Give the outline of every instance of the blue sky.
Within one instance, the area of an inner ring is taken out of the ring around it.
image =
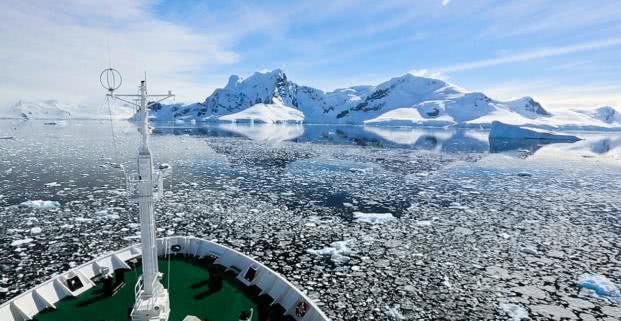
[[[621,1],[556,1],[420,0],[354,1],[350,0],[280,1],[113,1],[90,6],[81,1],[62,6],[44,2],[22,5],[4,14],[0,31],[16,33],[6,20],[26,13],[40,17],[25,37],[46,39],[55,36],[68,47],[81,48],[92,41],[94,48],[83,51],[92,54],[98,68],[110,61],[128,70],[138,66],[148,70],[166,86],[179,89],[181,100],[201,100],[217,87],[223,86],[230,74],[248,75],[258,70],[283,69],[292,81],[326,90],[358,84],[375,84],[408,72],[441,78],[469,90],[482,91],[495,98],[506,99],[531,95],[550,108],[587,107],[607,104],[621,106]],[[19,52],[34,45],[15,37],[7,42]],[[41,51],[64,53],[58,44],[39,44]],[[56,63],[50,62],[48,68],[57,74],[66,72]],[[17,56],[17,61],[32,69],[32,62]],[[56,88],[37,95],[51,95],[64,89]],[[87,68],[88,60],[84,59],[82,69]],[[78,75],[67,75],[71,79],[79,79]],[[76,39],[69,37],[77,30]],[[12,75],[17,81],[28,82]]]
[[[364,83],[375,84],[386,79],[409,72],[439,77],[471,90],[490,91],[505,98],[527,95],[541,95],[552,104],[563,106],[566,102],[562,95],[576,96],[575,91],[587,91],[568,105],[578,105],[592,99],[589,95],[605,95],[600,103],[619,103],[621,96],[621,1],[615,1],[411,1],[284,1],[163,1],[153,7],[158,17],[176,24],[182,24],[199,32],[218,33],[232,36],[225,44],[240,56],[234,64],[221,66],[212,72],[221,74],[234,73],[244,75],[263,69],[283,68],[291,79],[327,90],[342,86]],[[569,93],[557,92],[565,88]]]

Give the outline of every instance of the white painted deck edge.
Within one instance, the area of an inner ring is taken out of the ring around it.
[[[258,261],[235,250],[207,240],[189,236],[175,236],[157,239],[158,255],[163,255],[170,252],[170,247],[174,245],[181,246],[180,253],[198,256],[214,255],[218,256],[217,263],[223,265],[228,268],[234,266],[242,271],[236,278],[248,286],[256,285],[265,293],[274,298],[274,302],[282,305],[288,314],[298,321],[326,321],[330,320],[313,301],[278,273],[270,269]],[[34,316],[44,309],[46,305],[52,305],[66,297],[78,295],[95,285],[89,279],[96,275],[96,267],[108,267],[111,271],[125,266],[123,262],[141,255],[140,244],[136,244],[101,256],[74,268],[46,281],[10,300],[0,306],[0,321],[25,321]],[[66,288],[65,280],[68,275],[79,275],[83,282],[84,287],[73,293]],[[295,307],[300,300],[308,303],[308,311],[302,318],[295,316]],[[251,283],[242,277],[250,267],[255,267],[257,271],[256,276]]]

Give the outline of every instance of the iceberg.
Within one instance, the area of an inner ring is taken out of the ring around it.
[[[12,241],[10,245],[13,246],[19,246],[25,244],[27,244],[33,241],[33,239],[31,238],[26,238],[24,239]]]
[[[584,274],[579,277],[578,283],[578,287],[591,290],[596,296],[601,297],[607,299],[612,302],[617,303],[621,302],[621,292],[618,286],[616,285],[610,280],[606,276],[599,274]]]
[[[522,139],[545,140],[550,140],[568,142],[575,142],[581,139],[575,136],[558,134],[537,129],[507,124],[498,121],[494,121],[493,120],[489,137],[491,139]]]

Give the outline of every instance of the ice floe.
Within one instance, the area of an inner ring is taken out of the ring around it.
[[[396,305],[392,307],[388,306],[385,306],[384,311],[386,316],[392,320],[404,320],[406,319],[403,315],[400,308],[400,305]]]
[[[361,222],[373,224],[379,224],[384,223],[395,220],[395,217],[390,213],[369,213],[357,212],[353,212],[353,216],[356,222]]]
[[[42,232],[42,228],[40,227],[34,227],[30,229],[30,233],[33,234],[40,234]]]
[[[528,311],[522,306],[517,304],[507,303],[501,303],[500,306],[501,310],[505,313],[514,321],[520,321],[524,319],[528,319],[529,317]]]
[[[58,208],[61,206],[59,202],[55,201],[35,200],[29,200],[31,201],[27,201],[20,203],[20,206],[22,206],[40,209],[53,209]]]
[[[95,213],[99,218],[103,219],[107,219],[114,220],[121,218],[119,217],[121,216],[115,213],[112,213],[110,209],[105,209],[103,210],[98,211]]]
[[[10,243],[12,244],[9,245],[14,246],[18,246],[22,245],[27,244],[33,241],[33,239],[31,238],[26,238],[24,239],[16,240]]]
[[[353,245],[353,240],[345,240],[343,241],[338,241],[331,243],[329,247],[317,250],[312,249],[308,249],[306,253],[327,257],[329,257],[332,262],[336,264],[342,264],[346,263],[351,259],[348,257],[352,252],[351,246]]]

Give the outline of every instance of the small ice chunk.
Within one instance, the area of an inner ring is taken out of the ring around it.
[[[385,306],[385,314],[392,320],[405,320],[405,318],[401,312],[400,309],[400,305],[398,304],[393,307],[388,306]]]
[[[504,239],[508,239],[511,238],[511,235],[505,232],[501,232],[503,233],[500,233],[497,235]]]
[[[20,206],[22,206],[40,209],[53,209],[58,208],[61,206],[59,202],[55,201],[34,200],[29,200],[31,201],[27,201],[20,203]]]
[[[43,184],[47,187],[58,187],[62,185],[57,182],[51,182],[49,183]]]
[[[431,226],[432,224],[433,223],[429,220],[421,220],[416,222],[416,225],[421,226]]]
[[[31,227],[30,233],[33,234],[38,234],[42,232],[42,228],[40,227],[33,227],[32,229]]]
[[[371,167],[369,168],[350,168],[349,171],[353,173],[361,173],[365,174],[367,173],[371,173],[373,172],[373,168]]]
[[[351,259],[347,255],[352,253],[351,247],[350,247],[354,240],[345,240],[343,241],[337,241],[330,244],[330,246],[319,250],[309,249],[306,251],[307,253],[326,257],[330,257],[331,261],[337,265],[345,263]]]
[[[617,286],[610,280],[606,276],[599,274],[582,274],[578,281],[578,287],[591,290],[598,296],[609,300],[616,303],[621,301],[621,292]]]
[[[461,236],[468,236],[473,234],[474,232],[474,231],[468,228],[463,227],[459,226],[454,229],[453,232],[454,233]]]
[[[14,241],[9,245],[14,246],[18,246],[32,242],[34,240],[31,238],[24,238],[26,239],[16,240]]]
[[[120,215],[114,213],[110,213],[109,209],[105,209],[95,212],[96,216],[97,215],[102,219],[104,219],[115,220],[120,218]]]
[[[390,213],[370,213],[354,212],[353,215],[356,222],[361,222],[373,224],[386,223],[386,222],[394,220],[396,218]]]
[[[520,321],[524,319],[528,319],[529,315],[527,311],[523,306],[515,304],[509,303],[502,303],[501,305],[500,303],[500,308],[514,321]]]
[[[537,255],[539,254],[537,250],[534,246],[526,246],[524,247],[520,250],[524,253],[532,255]]]

